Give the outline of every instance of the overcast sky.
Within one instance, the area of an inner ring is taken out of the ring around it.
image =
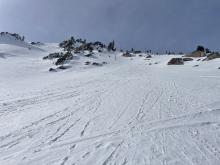
[[[83,38],[91,41],[99,40],[105,42],[115,39],[117,47],[127,49],[132,47],[143,50],[150,49],[157,51],[173,50],[176,51],[192,51],[199,43],[213,50],[220,50],[220,0],[0,0],[0,31],[16,32],[26,36],[29,41],[59,42],[71,36]]]

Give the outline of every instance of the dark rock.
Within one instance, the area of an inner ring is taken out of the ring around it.
[[[135,53],[133,54],[139,54],[143,52],[137,50],[133,52]]]
[[[91,53],[85,55],[86,57],[90,57],[94,55]]]
[[[69,52],[73,50],[74,50],[74,49],[76,42],[74,37],[72,37],[68,40],[66,40],[60,43],[59,45],[62,49],[63,47],[65,51],[69,51]]]
[[[65,70],[69,68],[70,67],[61,66],[57,67],[62,70]]]
[[[64,64],[64,63],[66,60],[66,58],[64,57],[59,58],[56,62],[55,65],[59,65]]]
[[[105,48],[106,46],[102,43],[98,41],[97,41],[93,43],[94,46],[98,48]]]
[[[80,52],[80,50],[76,49],[75,51],[74,49],[74,54],[79,54]]]
[[[39,46],[44,45],[43,43],[39,42],[31,42],[31,45],[35,45]]]
[[[147,55],[146,58],[152,58],[152,56],[151,55]]]
[[[102,62],[102,64],[107,64],[107,62]]]
[[[61,52],[62,53],[52,53],[47,56],[43,57],[44,61],[46,59],[49,59],[60,58],[64,56],[65,55]]]
[[[208,61],[211,60],[218,58],[220,58],[220,55],[217,51],[216,53],[212,53],[206,56],[208,57],[204,60]]]
[[[133,57],[134,55],[128,52],[125,53],[121,56],[126,57]]]
[[[102,64],[97,62],[93,62],[92,65],[97,66],[102,66]]]
[[[187,57],[182,59],[184,60],[182,61],[193,61],[193,58]]]
[[[50,68],[49,71],[52,72],[57,72],[56,69]]]
[[[93,43],[85,43],[83,44],[75,49],[75,50],[80,51],[87,51],[85,50],[92,52],[94,50],[94,46]]]
[[[25,37],[20,35],[16,33],[2,32],[1,31],[0,36],[10,36],[14,38],[15,40],[24,41],[25,39]]]
[[[85,65],[90,65],[92,63],[88,61],[87,62],[86,60]]]
[[[56,61],[55,65],[59,65],[63,64],[67,61],[73,59],[73,57],[72,53],[68,52],[65,54],[63,54],[65,55],[61,57]]]
[[[197,61],[201,61],[201,59],[197,59]]]
[[[168,65],[184,65],[184,62],[182,58],[172,58],[168,63]]]
[[[198,67],[200,65],[195,65],[192,67]]]

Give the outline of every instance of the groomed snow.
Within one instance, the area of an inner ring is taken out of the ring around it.
[[[50,52],[59,51],[57,44],[46,44],[37,49],[28,50],[28,46],[23,46],[7,43],[0,43],[0,165],[47,165],[51,164],[64,165],[165,165],[220,165],[220,69],[220,59],[206,62],[197,61],[189,62],[182,66],[169,66],[165,64],[174,56],[155,56],[149,61],[141,57],[128,58],[122,57],[120,53],[116,53],[117,59],[115,62],[115,54],[97,54],[97,60],[109,62],[101,67],[86,67],[78,62],[71,69],[54,73],[48,72],[49,67],[53,67],[50,61],[43,61],[42,57]],[[192,67],[198,63],[199,67]]]

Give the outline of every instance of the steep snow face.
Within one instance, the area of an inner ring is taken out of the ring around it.
[[[101,67],[83,67],[82,63],[68,70],[54,73],[48,72],[48,68],[52,65],[50,61],[43,61],[42,58],[50,52],[60,51],[56,44],[46,44],[40,48],[45,51],[30,50],[17,46],[1,45],[1,52],[8,53],[14,52],[15,57],[0,58],[0,137],[0,165],[56,164],[69,165],[75,164],[108,165],[112,164],[127,165],[171,165],[175,164],[182,165],[192,164],[197,165],[218,165],[220,161],[220,80],[219,59],[204,62],[195,60],[180,66],[170,66],[166,65],[169,60],[175,56],[154,56],[148,60],[142,57],[123,58],[120,53],[110,54],[112,53],[95,54],[95,60],[106,60],[108,64]],[[16,49],[20,50],[16,55]],[[85,61],[83,56],[80,60]]]

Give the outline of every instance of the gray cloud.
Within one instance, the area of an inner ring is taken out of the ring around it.
[[[156,51],[174,50],[187,51],[193,50],[197,44],[202,44],[213,50],[220,50],[219,42],[220,38],[220,0],[214,0],[207,1],[197,0],[113,0],[109,1],[99,0],[9,0],[1,0],[0,5],[0,31],[18,32],[27,36],[29,40],[34,40],[48,42],[58,42],[72,35],[77,37],[86,38],[90,40],[98,40],[107,42],[115,38],[118,47],[125,48],[147,49],[150,48]]]

